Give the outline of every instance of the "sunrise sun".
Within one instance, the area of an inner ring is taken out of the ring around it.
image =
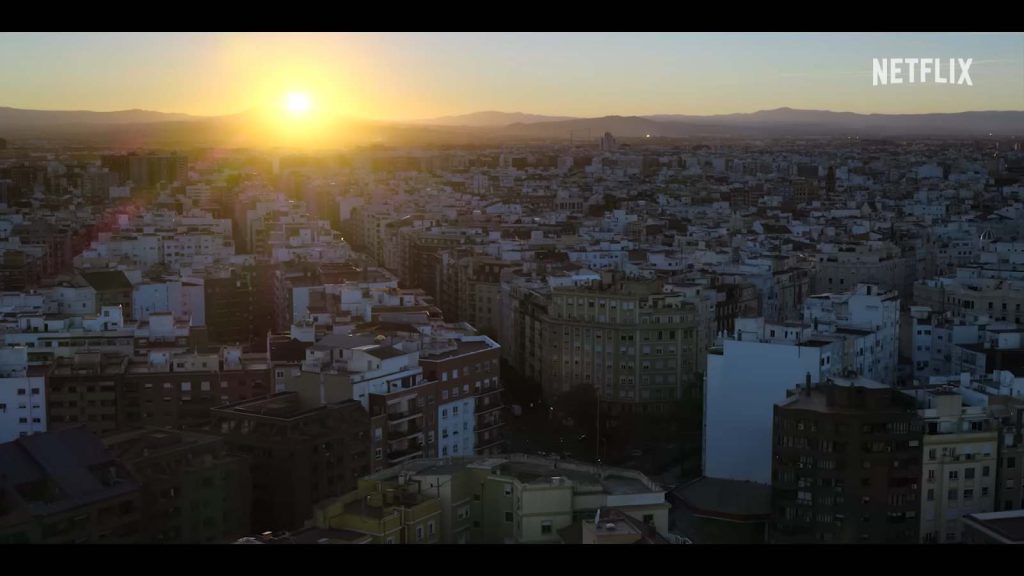
[[[289,113],[294,116],[301,116],[305,115],[310,111],[312,103],[308,94],[298,92],[288,93],[286,100],[286,108]]]

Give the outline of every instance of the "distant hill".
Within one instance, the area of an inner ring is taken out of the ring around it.
[[[34,110],[0,107],[0,125],[37,126],[67,124],[125,124],[176,121],[187,121],[200,120],[204,118],[185,114],[167,113],[136,109],[110,112]]]
[[[515,112],[511,113],[496,111],[483,111],[462,115],[446,116],[409,122],[410,124],[444,126],[487,127],[500,127],[518,123],[525,124],[569,120],[574,117],[562,116],[548,116]]]
[[[976,136],[991,133],[1001,135],[1024,135],[1024,111],[975,111],[955,113],[917,114],[865,114],[784,108],[751,113],[703,116],[681,115],[654,115],[645,118],[666,123],[683,123],[693,125],[727,127],[745,132],[760,131],[774,134],[809,135],[828,135],[889,136],[910,135],[933,136]]]
[[[517,113],[485,112],[414,122],[391,122],[344,119],[315,123],[317,147],[343,147],[355,145],[378,145],[395,146],[493,144],[509,141],[595,141],[608,131],[618,138],[645,138],[727,137],[750,138],[799,137],[976,137],[989,135],[1024,137],[1024,111],[984,111],[943,114],[863,114],[782,108],[751,113],[704,116],[683,115],[609,116],[594,118],[550,117]],[[9,141],[36,140],[128,148],[210,146],[235,148],[289,146],[286,132],[274,132],[255,111],[211,118],[140,110],[109,112],[20,110],[0,107],[0,135]]]

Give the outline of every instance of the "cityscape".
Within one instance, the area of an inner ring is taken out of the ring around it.
[[[1024,34],[686,34],[155,33],[29,34],[0,32],[0,131],[0,544],[1022,544],[1024,535]],[[898,67],[923,55],[933,67],[929,81],[895,82]],[[134,86],[107,77],[109,64]]]

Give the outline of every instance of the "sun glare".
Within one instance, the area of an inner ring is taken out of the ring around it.
[[[286,100],[286,108],[289,113],[295,116],[302,116],[308,113],[311,108],[311,101],[307,93],[288,93]]]

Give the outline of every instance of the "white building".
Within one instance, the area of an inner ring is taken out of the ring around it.
[[[20,437],[42,432],[47,430],[45,376],[29,367],[27,347],[20,346],[0,349],[0,443],[12,441]]]
[[[475,401],[471,391],[460,396],[457,394],[458,388],[454,387],[449,398],[449,390],[443,390],[437,409],[437,420],[438,424],[437,453],[439,457],[473,455],[475,447]],[[448,373],[443,373],[445,381]]]
[[[186,322],[193,326],[205,326],[205,296],[203,279],[198,278],[184,278],[180,279],[166,279],[159,281],[145,281],[134,285],[132,297],[133,318],[139,321],[146,321],[153,313],[170,313],[177,320]]]
[[[857,284],[851,292],[835,294],[831,293],[809,296],[803,305],[803,323],[811,325],[815,332],[845,334],[856,337],[859,341],[854,357],[845,359],[846,365],[864,377],[890,385],[895,384],[898,359],[900,313],[900,300],[896,290],[882,292],[877,285]]]
[[[924,424],[922,463],[920,537],[922,542],[960,542],[962,534],[961,518],[966,515],[994,511],[998,489],[996,483],[998,464],[998,424],[988,413],[987,406],[976,398],[972,401],[962,395],[959,388],[950,385],[907,393],[916,396]]]
[[[814,339],[806,326],[768,324],[759,319],[737,319],[735,338],[724,340],[721,353],[708,354],[704,417],[704,475],[709,477],[757,482],[767,484],[771,483],[773,406],[786,399],[786,391],[804,382],[809,374],[813,385],[831,374],[841,342]]]

